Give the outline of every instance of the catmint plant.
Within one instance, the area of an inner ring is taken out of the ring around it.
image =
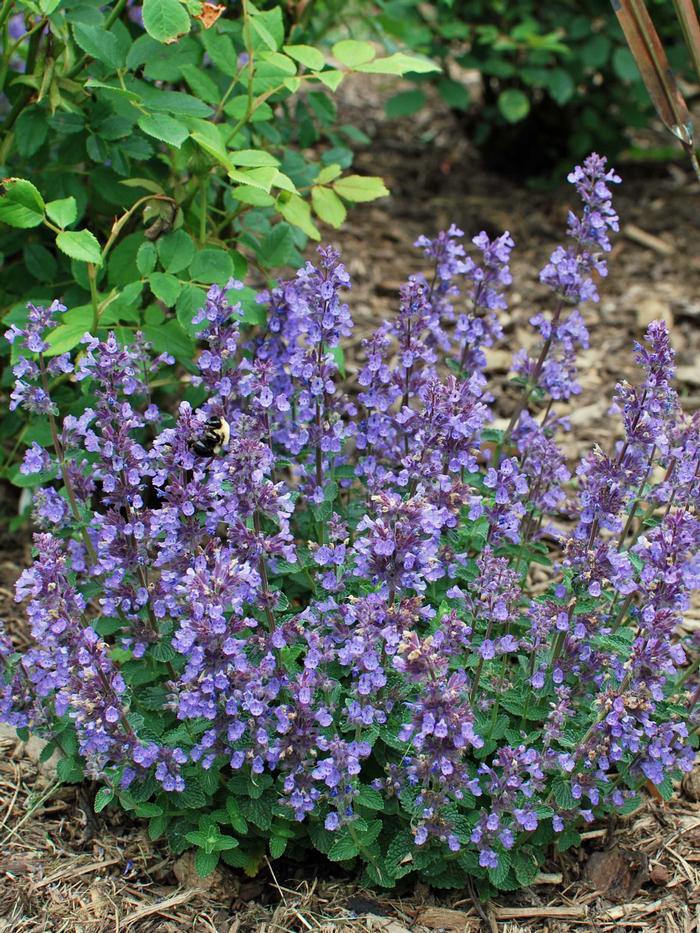
[[[356,382],[347,381],[340,349],[351,332],[350,279],[335,248],[325,247],[296,276],[257,296],[265,326],[252,325],[240,302],[241,282],[212,287],[196,318],[200,351],[192,381],[205,400],[194,408],[189,395],[158,408],[150,389],[173,358],[153,350],[142,335],[128,344],[86,333],[78,353],[47,357],[48,337],[67,309],[30,307],[26,325],[7,332],[16,354],[13,403],[48,418],[53,445],[28,447],[21,470],[34,484],[34,561],[17,582],[17,599],[25,602],[34,645],[22,653],[0,632],[0,715],[23,735],[38,733],[63,752],[58,774],[66,781],[97,780],[96,810],[115,804],[147,820],[151,839],[165,838],[176,854],[193,845],[201,875],[223,862],[253,873],[269,858],[307,859],[312,849],[347,867],[361,866],[367,883],[390,886],[411,872],[438,887],[461,887],[470,876],[484,895],[532,882],[550,847],[576,846],[583,823],[635,808],[650,781],[667,798],[675,777],[692,767],[696,740],[687,727],[697,713],[697,666],[676,631],[700,578],[699,419],[684,414],[673,385],[674,357],[666,324],[654,321],[635,348],[636,381],[618,383],[613,402],[621,439],[570,464],[556,441],[567,425],[560,406],[576,394],[575,353],[588,342],[584,306],[595,301],[617,221],[610,189],[620,178],[594,154],[569,176],[584,206],[568,217],[569,246],[556,248],[539,277],[552,291],[551,309],[531,319],[542,341],[533,358],[521,352],[513,360],[518,397],[507,429],[495,430],[483,349],[500,340],[514,240],[478,234],[469,249],[457,227],[418,242],[426,267],[400,290],[396,315],[364,340]],[[93,406],[61,419],[50,392],[58,373],[84,384]],[[544,570],[546,583],[533,587],[532,564]]]

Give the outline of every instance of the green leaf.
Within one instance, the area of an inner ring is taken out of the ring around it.
[[[77,758],[67,757],[59,760],[56,770],[57,776],[62,783],[78,783],[83,780],[84,776],[83,766]]]
[[[102,264],[102,257],[99,243],[94,235],[88,230],[79,231],[63,231],[56,236],[56,243],[59,249],[74,259],[92,263],[98,266]]]
[[[452,109],[465,110],[470,106],[471,99],[467,85],[449,78],[442,78],[438,83],[438,90],[441,97]]]
[[[158,239],[157,248],[160,261],[166,272],[174,274],[179,273],[189,266],[194,256],[195,248],[192,239],[184,230],[180,229]]]
[[[551,96],[560,106],[566,104],[572,97],[575,91],[575,83],[569,72],[562,68],[555,68],[548,71],[547,88]]]
[[[283,50],[288,56],[313,71],[319,71],[324,67],[325,61],[323,54],[317,49],[308,45],[300,44],[298,45],[284,45]]]
[[[563,852],[570,848],[578,848],[581,843],[581,836],[574,828],[566,828],[564,831],[556,836],[556,844],[558,852]]]
[[[416,57],[397,52],[392,55],[363,64],[357,66],[355,70],[365,73],[375,73],[401,76],[410,73],[420,74],[438,72],[442,69],[436,64],[426,59]]]
[[[530,849],[524,849],[513,852],[512,861],[515,875],[519,883],[524,887],[530,886],[534,881],[539,871],[539,867],[535,858]]]
[[[197,96],[213,106],[219,102],[221,95],[217,86],[212,79],[202,68],[190,63],[181,66],[181,73],[187,83]]]
[[[361,785],[356,799],[358,803],[372,810],[384,810],[384,802],[382,796],[379,791],[372,787],[367,785]]]
[[[138,125],[143,132],[179,149],[189,134],[189,130],[182,123],[163,113],[152,113],[139,116]]]
[[[157,258],[156,247],[151,241],[145,241],[139,247],[136,256],[136,266],[141,275],[147,276],[155,269]]]
[[[488,870],[488,877],[492,884],[499,888],[503,886],[508,875],[511,863],[510,854],[506,851],[499,852],[499,863],[497,868]]]
[[[56,274],[57,268],[57,263],[52,253],[39,243],[28,243],[24,245],[23,254],[23,258],[24,264],[31,275],[40,282],[51,282]]]
[[[231,193],[233,198],[241,202],[255,206],[266,207],[273,206],[275,202],[275,198],[269,193],[257,188],[247,185],[241,185],[234,188]]]
[[[581,57],[585,66],[594,69],[600,68],[606,64],[609,57],[612,44],[610,38],[601,31],[591,37],[583,46],[581,53]]]
[[[328,70],[318,73],[317,77],[319,81],[329,88],[331,91],[335,92],[345,77],[345,73],[341,71],[332,69],[334,70]]]
[[[314,186],[311,192],[312,205],[315,212],[321,220],[337,229],[342,225],[346,217],[346,209],[342,202],[335,192],[326,187]]]
[[[124,56],[120,49],[120,44],[115,34],[108,31],[102,26],[74,23],[73,30],[75,39],[80,48],[91,57],[103,63],[113,70],[119,69],[124,63]]]
[[[243,815],[236,797],[229,796],[226,800],[226,809],[229,819],[230,824],[235,831],[240,834],[244,834],[248,832],[248,825]]]
[[[63,229],[76,221],[78,212],[75,197],[70,196],[65,198],[51,201],[46,204],[46,213],[50,219],[57,225]]]
[[[366,202],[390,195],[381,178],[373,176],[350,175],[339,179],[333,183],[333,188],[338,195],[352,202]]]
[[[279,223],[264,237],[258,251],[258,255],[262,264],[268,268],[278,267],[288,265],[296,253],[296,249],[292,229],[287,223]]]
[[[628,82],[634,81],[639,79],[639,72],[633,56],[628,48],[619,46],[614,50],[612,57],[612,63],[614,72],[620,80]]]
[[[182,288],[182,284],[178,278],[172,274],[159,272],[152,272],[149,277],[149,285],[154,295],[168,307],[173,307],[176,302]]]
[[[242,798],[241,803],[242,810],[246,819],[254,824],[260,829],[266,832],[270,829],[272,822],[272,799],[268,796],[262,796],[258,798]]]
[[[20,154],[25,157],[31,157],[40,149],[46,139],[48,131],[48,124],[45,111],[37,106],[29,106],[22,111],[15,124],[15,143]]]
[[[45,203],[38,189],[29,181],[19,178],[5,178],[2,183],[2,190],[0,190],[0,221],[14,227],[26,229],[37,226],[43,222]]]
[[[340,165],[334,163],[324,167],[320,170],[316,178],[316,183],[319,185],[325,185],[330,182],[335,180],[341,173],[342,169]]]
[[[515,89],[508,89],[501,92],[498,98],[498,108],[503,117],[510,123],[517,123],[524,119],[528,114],[530,110],[530,102],[528,98],[522,91]]]
[[[239,170],[234,168],[229,174],[232,180],[260,188],[266,192],[269,192],[279,173],[277,168],[273,166],[261,166],[257,167]]]
[[[369,42],[350,39],[346,39],[335,43],[332,48],[333,57],[349,68],[353,68],[359,65],[371,62],[376,58],[376,51],[373,45]]]
[[[276,859],[282,857],[287,847],[288,839],[277,836],[273,836],[269,842],[269,847],[271,858]]]
[[[220,856],[218,851],[208,853],[203,849],[198,849],[194,860],[195,868],[199,877],[204,878],[211,874],[218,864]]]
[[[177,300],[176,307],[176,313],[177,319],[185,332],[191,336],[195,336],[197,330],[204,325],[193,326],[192,321],[195,314],[204,304],[206,300],[206,290],[189,283],[185,284]]]
[[[160,42],[171,43],[181,36],[189,32],[190,26],[190,19],[184,5],[177,0],[143,0],[142,14],[144,27],[150,36]]]
[[[194,345],[191,339],[183,330],[177,320],[168,320],[164,324],[156,325],[145,324],[143,328],[144,336],[153,346],[157,353],[168,352],[182,362],[190,364],[194,354]]]
[[[44,352],[46,356],[55,356],[72,350],[79,345],[83,337],[92,327],[81,322],[61,324],[51,330],[46,339],[50,349]]]
[[[317,241],[321,239],[320,233],[311,220],[311,210],[310,205],[297,195],[292,195],[288,200],[284,201],[278,200],[277,205],[279,211],[284,218],[291,224],[299,228],[308,236],[312,239]]]
[[[256,149],[242,149],[240,150],[232,150],[229,154],[230,160],[235,166],[252,167],[271,166],[276,168],[279,164],[279,160],[270,153],[264,150]]]
[[[250,23],[264,45],[274,52],[281,47],[284,39],[284,26],[281,7],[276,6],[269,10],[262,11],[251,9]]]
[[[385,106],[385,110],[386,114],[390,119],[412,115],[420,110],[425,104],[427,99],[425,93],[419,89],[413,89],[396,94],[387,100]]]
[[[552,790],[558,806],[565,810],[569,810],[575,808],[578,804],[571,791],[570,783],[566,780],[558,779],[553,782]]]
[[[215,283],[223,286],[234,274],[234,263],[228,252],[222,249],[207,248],[196,253],[190,264],[189,269],[192,279],[207,284]]]
[[[359,854],[359,848],[350,835],[345,831],[340,830],[328,853],[328,858],[332,861],[342,861],[354,858]]]

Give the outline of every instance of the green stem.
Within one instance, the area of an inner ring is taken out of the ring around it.
[[[92,263],[87,263],[87,272],[90,290],[93,313],[92,332],[94,337],[97,335],[97,331],[99,324],[99,298],[96,285],[96,266]]]
[[[200,206],[199,229],[199,242],[203,245],[206,241],[207,215],[208,199],[209,175],[207,174],[202,179],[200,187]]]

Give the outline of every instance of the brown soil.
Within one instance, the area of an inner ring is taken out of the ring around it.
[[[6,729],[0,736],[0,933],[102,933],[108,931],[215,931],[219,933],[370,930],[398,933],[433,930],[515,933],[522,931],[613,930],[700,931],[700,773],[669,804],[648,796],[636,814],[590,829],[579,852],[553,855],[534,887],[478,907],[467,892],[432,893],[421,883],[397,896],[363,891],[329,867],[298,869],[276,863],[253,880],[223,868],[204,881],[197,881],[188,855],[175,861],[162,845],[149,842],[143,827],[119,815],[93,815],[81,788],[57,786],[52,762],[39,763],[39,742],[21,744]],[[572,190],[532,191],[491,174],[478,161],[447,113],[439,110],[388,125],[381,120],[382,81],[348,89],[343,102],[346,120],[363,127],[374,140],[357,158],[360,171],[384,176],[394,196],[378,205],[357,208],[341,234],[327,231],[328,239],[341,245],[355,285],[351,302],[357,325],[351,371],[362,335],[397,308],[397,288],[407,275],[422,268],[421,256],[410,246],[420,233],[431,235],[453,222],[472,235],[485,228],[492,235],[509,228],[516,241],[510,312],[505,320],[506,344],[488,353],[493,394],[503,397],[502,418],[512,409],[512,390],[504,391],[511,352],[531,340],[528,317],[549,305],[547,295],[537,282],[537,272],[563,234]],[[623,227],[610,258],[610,278],[601,285],[602,304],[586,309],[592,348],[581,355],[583,393],[570,408],[572,431],[565,444],[572,457],[595,441],[608,447],[618,428],[606,411],[616,381],[633,373],[631,346],[651,319],[661,317],[673,323],[681,386],[689,409],[700,408],[700,210],[700,195],[683,163],[619,167],[624,180],[616,200]],[[12,596],[12,584],[28,558],[26,538],[5,539],[0,556],[0,613],[20,638],[24,625]],[[698,614],[690,612],[688,626],[698,626]]]

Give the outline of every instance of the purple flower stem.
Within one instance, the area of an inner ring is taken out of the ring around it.
[[[545,341],[532,373],[532,387],[524,390],[507,427],[502,441],[497,451],[496,460],[496,466],[499,465],[501,453],[507,444],[513,432],[517,428],[521,416],[527,405],[531,389],[536,386],[552,344],[557,325],[563,308],[563,303],[560,299],[555,309],[551,323],[550,333]]]
[[[263,603],[269,631],[272,632],[275,630],[275,622],[271,607],[271,594],[269,588],[269,583],[264,555],[261,553],[258,559],[258,570],[260,575]],[[257,536],[261,537],[261,524],[259,512],[256,510],[253,515],[254,526]]]
[[[647,468],[632,502],[627,520],[618,540],[618,549],[622,548],[627,535],[634,520],[638,506],[642,498],[644,488],[647,482],[653,466],[653,461],[656,451],[655,445],[653,445],[647,463]]]
[[[96,563],[96,554],[86,528],[82,526],[82,521],[80,512],[65,464],[65,456],[59,436],[54,414],[49,412],[48,417],[53,447],[56,455],[73,516],[76,522],[81,528],[81,535],[91,564]],[[47,396],[50,396],[48,380],[43,353],[39,353],[40,376],[43,388]]]
[[[483,669],[484,661],[483,655],[480,654],[478,663],[474,675],[473,682],[470,693],[470,699],[472,703],[475,701],[481,675]],[[489,618],[484,640],[490,639],[493,627],[493,619]]]

